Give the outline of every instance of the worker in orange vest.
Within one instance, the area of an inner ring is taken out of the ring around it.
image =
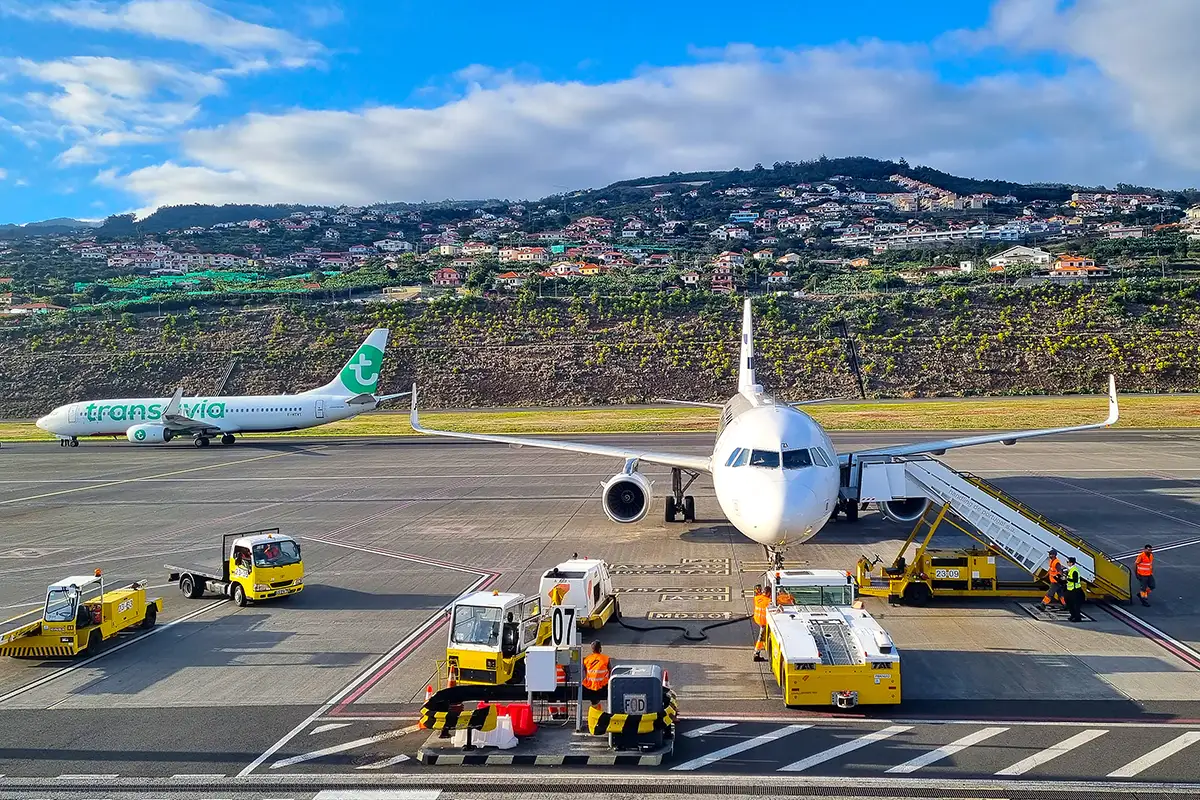
[[[1153,573],[1153,565],[1154,557],[1151,544],[1146,544],[1143,551],[1138,554],[1135,563],[1135,569],[1140,588],[1138,596],[1142,605],[1148,607],[1150,604],[1148,600],[1150,594],[1155,588],[1155,581]]]
[[[601,642],[593,641],[590,654],[583,659],[584,676],[582,683],[584,698],[595,706],[600,706],[606,698],[611,671],[609,657],[602,653]]]
[[[771,601],[771,594],[762,586],[756,586],[754,599],[753,622],[759,628],[758,637],[755,645],[754,662],[765,660],[761,654],[762,650],[766,648],[767,624],[766,616],[768,607]]]
[[[1049,587],[1039,606],[1040,610],[1046,611],[1056,597],[1065,607],[1066,603],[1066,575],[1065,570],[1058,558],[1056,549],[1051,549],[1048,554],[1048,564],[1047,568]]]

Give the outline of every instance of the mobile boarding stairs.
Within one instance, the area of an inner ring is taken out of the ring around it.
[[[1056,549],[1065,569],[1067,556],[1076,558],[1088,599],[1128,602],[1133,594],[1130,569],[1077,535],[1046,518],[982,478],[955,470],[930,456],[860,456],[849,462],[849,484],[841,491],[862,503],[882,503],[925,498],[929,501],[895,560],[874,575],[871,569],[882,560],[862,559],[858,565],[859,592],[919,605],[939,596],[964,597],[1017,597],[1041,599],[1048,585],[1048,550]],[[930,550],[929,543],[940,524],[948,524],[975,540],[983,549],[955,550]],[[1032,575],[1033,581],[1004,581],[995,575],[998,556]],[[905,561],[905,554],[921,533],[925,534],[910,562]]]

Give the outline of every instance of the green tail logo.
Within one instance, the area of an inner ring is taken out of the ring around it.
[[[373,345],[364,343],[342,370],[339,377],[344,386],[357,393],[373,393],[380,376],[383,359],[383,352]]]

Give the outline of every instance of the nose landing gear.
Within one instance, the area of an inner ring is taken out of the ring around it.
[[[63,447],[78,447],[79,445],[78,439],[74,437],[69,438],[59,438],[59,445]]]
[[[695,522],[695,500],[693,496],[683,494],[697,478],[699,473],[688,471],[688,478],[685,484],[683,480],[683,470],[679,468],[672,468],[672,494],[666,498],[665,511],[665,521],[671,523],[676,522],[678,514],[682,513],[684,522]]]

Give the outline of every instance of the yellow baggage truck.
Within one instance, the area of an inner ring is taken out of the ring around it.
[[[766,616],[766,658],[788,706],[832,706],[844,709],[863,704],[897,704],[901,702],[900,656],[888,633],[855,600],[853,578],[841,571],[794,569],[769,572],[766,581],[773,597]]]
[[[146,598],[146,581],[140,581],[114,589],[107,589],[100,570],[91,576],[71,576],[49,586],[41,619],[0,635],[0,655],[30,658],[94,655],[103,642],[128,629],[152,629],[163,606],[162,598]]]
[[[167,565],[169,582],[177,582],[181,593],[190,599],[201,598],[207,591],[230,597],[237,606],[246,606],[249,602],[266,600],[293,595],[303,590],[305,573],[299,543],[292,537],[281,534],[278,528],[223,535],[219,566]]]

